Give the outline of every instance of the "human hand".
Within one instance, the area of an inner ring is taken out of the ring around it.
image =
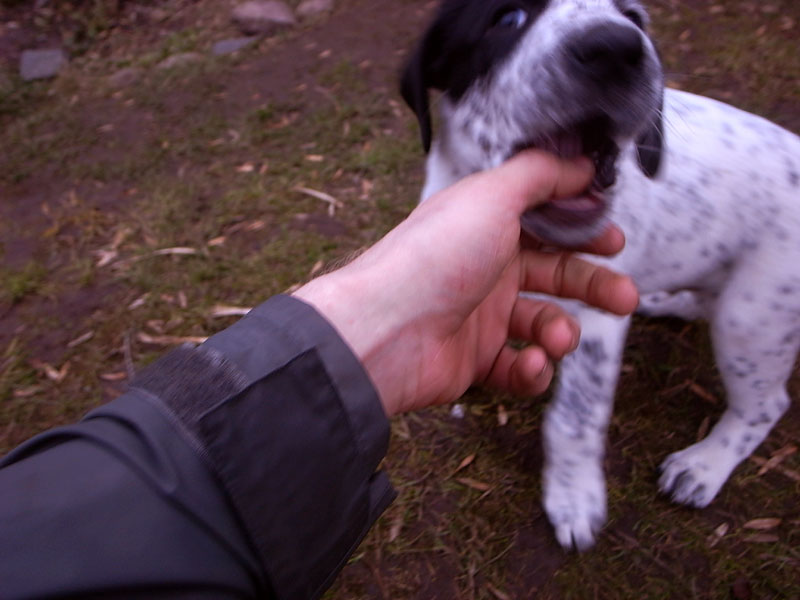
[[[575,195],[588,187],[594,170],[587,159],[567,161],[536,151],[525,151],[495,169],[470,176],[426,200],[385,237],[347,266],[309,282],[294,294],[315,307],[335,327],[359,357],[376,386],[388,415],[456,400],[473,383],[487,383],[514,393],[537,394],[545,390],[553,376],[553,362],[578,346],[578,325],[557,305],[520,296],[520,292],[529,291],[576,299],[620,315],[634,311],[639,295],[630,279],[578,258],[568,251],[544,252],[528,242],[520,245],[520,216],[525,210],[556,197]],[[602,254],[616,253],[625,245],[621,232],[612,226],[586,250]],[[529,343],[522,350],[510,347],[509,338]]]

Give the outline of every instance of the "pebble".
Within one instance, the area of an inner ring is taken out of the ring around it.
[[[22,52],[20,60],[20,76],[25,81],[30,81],[55,77],[59,72],[67,63],[67,57],[63,50],[59,49],[40,49],[38,50],[27,50]]]

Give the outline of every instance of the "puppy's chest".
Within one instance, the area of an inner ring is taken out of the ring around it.
[[[765,244],[775,244],[768,230],[777,226],[782,211],[772,210],[767,206],[736,205],[724,186],[703,186],[698,177],[692,178],[690,169],[683,169],[684,178],[653,181],[642,177],[629,160],[624,162],[620,173],[611,218],[625,233],[627,242],[625,251],[610,263],[633,276],[642,292],[672,290],[690,287],[710,289],[718,288],[724,281],[727,273],[746,253],[756,251]]]

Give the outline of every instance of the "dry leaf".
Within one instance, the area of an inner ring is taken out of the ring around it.
[[[157,250],[152,252],[151,255],[155,256],[168,255],[194,255],[199,253],[196,249],[189,247],[172,247],[170,248],[165,248]]]
[[[765,34],[767,30],[767,25],[763,25],[757,29],[755,33],[756,37],[761,37]]]
[[[44,388],[41,387],[43,386],[36,385],[28,387],[14,390],[12,394],[14,398],[26,398],[30,397],[34,395]]]
[[[133,310],[142,306],[146,301],[150,294],[149,291],[133,301],[128,307],[129,310]]]
[[[147,327],[159,334],[162,334],[164,331],[164,324],[163,320],[157,319],[146,320]]]
[[[98,268],[103,267],[109,264],[118,257],[118,252],[114,250],[99,249],[93,252],[98,258],[96,265]]]
[[[730,527],[728,523],[722,523],[709,535],[706,541],[709,548],[713,548],[727,533]]]
[[[393,522],[390,528],[388,538],[388,542],[390,543],[394,541],[399,537],[403,524],[404,518],[401,512]]]
[[[105,381],[112,382],[116,382],[124,380],[127,378],[127,373],[123,371],[118,371],[120,372],[115,372],[100,374],[99,378]]]
[[[224,236],[220,236],[213,238],[207,242],[207,246],[212,247],[220,246],[224,244],[226,240],[226,236],[222,235]]]
[[[503,426],[507,425],[509,419],[508,414],[504,406],[502,404],[498,406],[497,413],[497,421],[499,426]]]
[[[36,359],[30,361],[31,366],[40,371],[49,379],[58,383],[60,383],[66,376],[69,370],[70,365],[69,361],[65,362],[60,369],[57,369],[48,363],[43,362]]]
[[[265,227],[265,222],[262,220],[256,220],[245,224],[243,229],[249,232],[261,230]]]
[[[174,345],[179,345],[185,343],[199,344],[204,342],[209,338],[206,336],[178,336],[164,335],[152,336],[143,332],[139,332],[136,336],[137,340],[143,343],[155,345],[161,345],[165,346]]]
[[[402,415],[393,419],[391,425],[392,435],[393,435],[407,441],[411,439],[411,432],[407,420]]]
[[[209,316],[214,318],[218,317],[239,316],[245,315],[252,310],[252,307],[244,307],[221,305],[216,305],[210,310]]]
[[[324,266],[324,262],[322,260],[318,260],[312,267],[312,268],[309,273],[309,277],[313,277],[322,270]]]
[[[74,339],[67,344],[67,348],[73,348],[91,339],[94,335],[94,331],[89,331]]]
[[[746,542],[757,543],[774,543],[779,541],[779,537],[774,534],[753,534],[742,539]]]
[[[118,249],[125,240],[133,232],[129,227],[123,227],[117,230],[111,243],[110,248],[115,250]]]
[[[465,468],[474,462],[477,455],[473,453],[465,457],[460,463],[457,468],[455,472],[457,472]]]
[[[708,432],[710,425],[710,417],[706,416],[703,420],[700,425],[696,436],[696,440],[698,442],[704,438]]]
[[[714,405],[718,404],[718,399],[712,394],[696,383],[691,381],[689,384],[689,389],[695,394],[702,399],[705,400]]]
[[[772,529],[778,526],[781,522],[781,518],[759,518],[748,521],[742,527],[746,529],[761,530],[767,530]]]
[[[469,478],[463,477],[465,478],[457,478],[456,481],[468,487],[479,491],[486,492],[491,489],[491,485],[484,482],[482,482]]]

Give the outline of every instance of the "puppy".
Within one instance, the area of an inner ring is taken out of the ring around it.
[[[565,157],[587,155],[594,161],[597,173],[589,189],[577,197],[555,201],[523,215],[522,227],[547,242],[574,247],[599,234],[611,220],[625,230],[627,249],[612,259],[589,258],[631,275],[642,293],[641,313],[709,319],[717,364],[726,390],[727,410],[705,439],[667,457],[661,466],[660,490],[679,503],[702,508],[711,502],[734,468],[755,450],[790,404],[786,388],[800,344],[800,187],[800,138],[768,121],[713,100],[665,88],[658,55],[646,31],[649,17],[636,0],[446,0],[409,61],[400,84],[403,96],[418,118],[427,159],[422,200],[472,172],[494,167],[524,148],[537,147]],[[583,328],[580,347],[561,364],[559,381],[542,425],[545,453],[543,480],[544,506],[560,543],[566,548],[588,549],[606,520],[606,490],[602,465],[605,441],[629,320],[577,305],[573,308]],[[429,89],[439,90],[440,125],[434,137],[429,102]]]

